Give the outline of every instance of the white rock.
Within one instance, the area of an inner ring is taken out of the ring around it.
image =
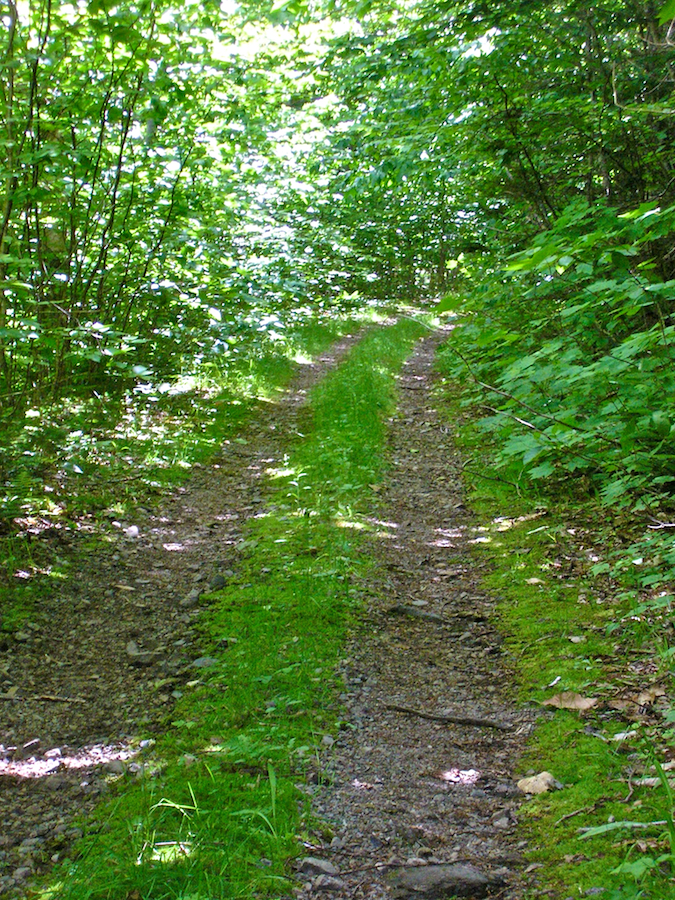
[[[517,782],[518,789],[524,793],[534,795],[544,793],[554,789],[560,789],[562,786],[554,777],[551,773],[545,771],[533,776],[524,778]]]

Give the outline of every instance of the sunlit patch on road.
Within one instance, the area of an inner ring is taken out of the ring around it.
[[[71,755],[65,755],[57,748],[47,752],[43,757],[39,758],[32,756],[23,760],[5,759],[0,759],[0,776],[11,776],[30,779],[41,778],[66,769],[76,770],[92,768],[105,765],[115,761],[125,761],[135,756],[137,751],[125,745],[109,745],[97,744],[76,751]]]
[[[481,772],[475,769],[463,770],[452,768],[441,773],[440,778],[449,783],[465,785],[475,785],[481,776]]]

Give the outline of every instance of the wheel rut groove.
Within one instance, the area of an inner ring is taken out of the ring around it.
[[[522,847],[516,825],[521,798],[513,777],[532,724],[533,714],[517,705],[508,666],[501,653],[502,639],[495,621],[495,599],[481,587],[481,568],[470,545],[481,536],[463,499],[460,461],[449,426],[439,417],[432,398],[434,351],[446,335],[439,331],[420,342],[401,373],[399,412],[391,419],[388,446],[390,473],[380,491],[365,548],[377,563],[372,576],[363,588],[369,599],[342,664],[346,723],[326,763],[325,784],[307,786],[314,812],[329,828],[316,831],[316,842],[307,852],[332,864],[333,875],[306,873],[300,865],[298,897],[309,898],[326,889],[338,900],[383,900],[391,897],[522,896],[519,870]]]
[[[83,832],[73,823],[92,809],[109,790],[111,779],[141,777],[142,755],[130,742],[133,735],[157,732],[187,682],[197,683],[201,669],[194,666],[201,655],[192,627],[200,615],[201,595],[234,574],[246,520],[260,511],[265,501],[264,470],[279,463],[298,428],[298,417],[308,391],[335,365],[361,335],[350,335],[298,371],[290,387],[272,403],[263,403],[243,431],[243,443],[229,440],[209,466],[195,466],[191,479],[154,509],[139,507],[131,520],[118,522],[112,533],[117,540],[111,548],[84,553],[80,546],[81,535],[74,529],[47,531],[40,539],[54,541],[59,552],[73,560],[71,577],[42,600],[24,640],[8,639],[0,649],[0,694],[8,697],[0,702],[0,897],[23,897],[34,877],[70,855],[73,843]]]

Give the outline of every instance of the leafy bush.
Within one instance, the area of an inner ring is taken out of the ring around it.
[[[675,207],[663,209],[647,203],[628,212],[575,200],[549,230],[539,235],[529,248],[512,257],[508,268],[488,273],[480,290],[460,307],[461,325],[446,350],[444,368],[458,377],[469,370],[477,388],[471,397],[489,414],[481,424],[498,435],[501,445],[497,464],[533,479],[555,479],[573,474],[586,489],[600,492],[603,502],[640,509],[670,501],[673,488],[675,417],[675,327],[673,315],[675,281],[652,258],[653,248],[675,230]]]

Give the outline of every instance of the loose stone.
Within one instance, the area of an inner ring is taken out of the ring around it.
[[[431,865],[408,869],[395,873],[391,880],[396,896],[402,900],[420,896],[426,900],[445,900],[449,896],[478,898],[486,896],[489,889],[497,885],[484,873],[470,865],[461,864],[441,865]]]
[[[190,665],[194,668],[206,668],[214,666],[219,664],[219,661],[217,659],[209,657],[201,657],[193,661],[194,662]]]
[[[312,874],[334,876],[339,874],[338,868],[329,861],[314,857],[307,857],[302,860],[299,871],[304,874]]]

